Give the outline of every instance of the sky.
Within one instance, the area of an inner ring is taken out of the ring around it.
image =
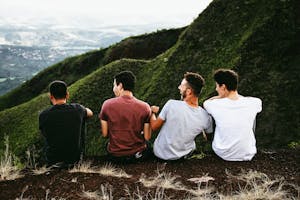
[[[0,20],[5,20],[10,22],[35,23],[47,20],[54,20],[60,24],[74,24],[79,22],[91,25],[97,23],[98,26],[121,25],[137,25],[154,24],[163,25],[171,27],[178,27],[190,24],[208,5],[213,0],[79,0],[0,0]]]

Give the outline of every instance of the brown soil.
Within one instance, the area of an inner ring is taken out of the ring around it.
[[[25,177],[14,180],[0,182],[0,199],[54,199],[87,199],[82,196],[84,190],[92,192],[97,191],[101,192],[101,185],[111,189],[112,193],[113,199],[129,199],[130,197],[124,188],[129,189],[131,196],[137,199],[134,193],[138,193],[142,196],[154,199],[157,192],[156,187],[148,188],[138,181],[143,174],[147,177],[154,177],[159,173],[166,173],[177,177],[175,180],[189,189],[197,189],[197,184],[188,180],[194,177],[200,177],[206,175],[216,179],[200,186],[202,188],[213,187],[214,191],[226,195],[233,194],[246,184],[243,182],[228,176],[228,172],[233,175],[238,175],[252,170],[264,173],[272,180],[279,178],[283,178],[285,183],[294,184],[294,186],[286,185],[283,189],[290,193],[294,199],[300,198],[299,194],[300,178],[300,159],[299,150],[282,150],[275,152],[260,151],[251,162],[227,162],[222,160],[212,153],[201,159],[193,159],[174,162],[165,162],[154,159],[141,163],[127,164],[113,164],[116,168],[124,170],[128,174],[133,176],[130,178],[120,178],[90,173],[71,173],[65,169],[56,169],[41,175],[32,175],[29,170],[24,170]],[[180,199],[194,197],[186,190],[165,189],[163,194],[172,199]],[[99,158],[90,158],[94,166],[100,167],[107,163],[104,157]]]

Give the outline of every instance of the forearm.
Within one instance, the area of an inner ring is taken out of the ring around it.
[[[144,131],[144,137],[146,141],[147,139],[147,141],[151,139],[151,133],[150,124],[149,123],[145,123],[144,126],[143,133]]]
[[[102,135],[103,137],[107,137],[108,135],[108,125],[106,121],[102,120],[100,120],[101,125],[101,129]]]
[[[155,113],[152,113],[150,120],[150,125],[152,130],[155,131],[159,129],[162,125],[163,124],[163,120],[159,118],[157,118]]]

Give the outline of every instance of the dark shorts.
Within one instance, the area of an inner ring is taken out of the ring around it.
[[[116,163],[133,163],[141,161],[144,161],[150,158],[151,157],[153,157],[152,149],[150,143],[148,142],[146,142],[147,146],[146,149],[140,152],[136,152],[135,154],[128,156],[115,156],[108,152],[107,148],[108,144],[108,142],[106,148],[108,161]]]

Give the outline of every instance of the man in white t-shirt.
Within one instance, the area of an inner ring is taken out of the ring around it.
[[[210,115],[214,118],[216,125],[212,147],[215,153],[224,160],[231,161],[250,161],[256,153],[256,142],[254,133],[256,114],[262,111],[262,102],[259,98],[251,97],[246,97],[239,95],[237,90],[238,84],[238,74],[232,70],[224,69],[219,69],[214,74],[214,79],[216,83],[216,90],[218,95],[204,102],[204,107]]]
[[[153,150],[156,157],[165,160],[177,160],[185,157],[191,153],[197,148],[194,140],[196,136],[205,130],[208,132],[212,132],[212,119],[205,110],[198,105],[198,97],[204,84],[204,80],[199,74],[195,73],[187,72],[178,88],[180,92],[183,101],[175,100],[170,100],[165,104],[157,119],[155,114],[160,110],[157,106],[151,106],[152,114],[150,120],[150,124],[153,131],[161,128],[159,133],[154,143]]]

